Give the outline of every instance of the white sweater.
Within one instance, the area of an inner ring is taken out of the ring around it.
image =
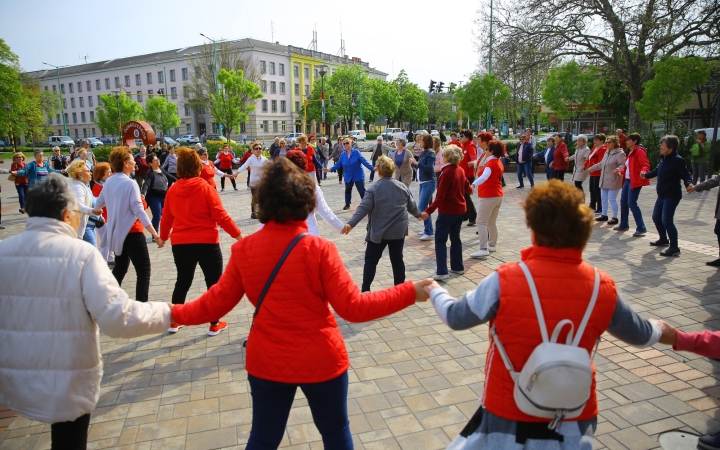
[[[90,188],[80,181],[76,180],[72,180],[72,185],[76,198],[78,204],[78,208],[82,214],[80,216],[77,233],[79,238],[83,238],[88,221],[89,216],[92,215],[92,206],[93,196]]]
[[[124,241],[137,218],[144,227],[150,226],[151,222],[144,208],[137,183],[123,173],[116,173],[105,181],[103,189],[96,203],[95,209],[107,208],[108,223],[105,225],[110,251],[121,256]]]
[[[264,172],[263,166],[268,162],[267,158],[263,156],[257,157],[253,155],[247,159],[245,163],[238,169],[238,173],[249,168],[251,169],[250,176],[249,184],[252,188],[258,185],[262,176]]]
[[[116,338],[129,338],[164,332],[170,324],[170,310],[166,304],[154,302],[142,303],[134,301],[121,289],[98,250],[77,238],[77,232],[68,224],[51,218],[29,217],[24,232],[0,242],[0,361],[0,402],[26,418],[51,423],[74,420],[80,416],[93,411],[100,395],[100,385],[103,373],[98,325],[105,335]]]
[[[315,186],[316,209],[307,217],[306,222],[307,223],[309,235],[320,236],[318,224],[315,214],[318,213],[327,223],[338,231],[342,230],[344,226],[343,222],[334,214],[325,201],[323,193],[319,186]],[[258,225],[258,231],[265,227],[262,223]]]

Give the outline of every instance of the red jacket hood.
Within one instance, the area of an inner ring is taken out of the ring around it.
[[[193,196],[201,189],[205,186],[207,186],[207,182],[199,177],[193,177],[191,178],[182,178],[177,181],[172,187],[176,195],[182,198],[188,198]]]

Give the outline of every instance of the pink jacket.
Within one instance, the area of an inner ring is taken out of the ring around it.
[[[702,356],[715,359],[720,358],[720,331],[704,331],[700,333],[696,332],[687,333],[677,330],[677,343],[672,349],[678,351],[687,351],[695,353]]]

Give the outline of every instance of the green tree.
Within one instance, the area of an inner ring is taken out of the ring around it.
[[[396,114],[393,118],[395,122],[425,123],[428,118],[428,110],[427,97],[426,93],[415,84],[410,82],[406,72],[403,68],[392,82],[399,94],[400,103]]]
[[[352,129],[360,111],[360,86],[362,86],[362,105],[364,118],[377,113],[377,109],[373,101],[372,95],[373,89],[367,74],[358,66],[342,66],[337,68],[334,74],[325,80],[326,122],[340,121],[347,130]],[[316,78],[307,108],[308,119],[321,120],[321,80]],[[330,96],[334,97],[334,105],[330,107],[329,102]],[[356,101],[352,101],[353,95],[357,96]]]
[[[145,108],[145,116],[146,120],[158,129],[163,131],[163,136],[171,129],[179,126],[181,121],[177,111],[177,105],[168,101],[164,96],[160,97],[155,97],[147,101]]]
[[[116,135],[120,134],[118,123],[121,122],[121,126],[130,121],[143,120],[144,116],[142,105],[124,93],[120,93],[117,97],[111,94],[100,94],[100,103],[96,108],[96,117],[95,122],[103,134]]]
[[[442,93],[440,94],[430,94],[427,101],[428,107],[428,124],[439,124],[449,120],[451,113],[451,101],[447,94]]]
[[[462,109],[468,116],[468,122],[472,121],[476,117],[480,123],[484,123],[486,118],[493,108],[493,105],[499,104],[506,101],[510,95],[510,88],[506,85],[498,78],[491,74],[476,74],[471,77],[469,82],[459,90],[457,95]]]
[[[676,116],[684,111],[682,105],[693,99],[693,89],[706,83],[710,75],[711,66],[699,57],[680,58],[676,57],[670,57],[654,64],[655,77],[645,84],[642,99],[636,105],[642,120],[649,122],[658,121],[663,121],[667,130],[671,129]]]
[[[256,100],[263,97],[260,91],[260,87],[252,81],[246,79],[242,70],[230,70],[222,69],[218,74],[218,82],[221,86],[218,94],[210,94],[211,102],[211,110],[215,119],[224,126],[226,136],[230,136],[233,130],[238,128],[241,124],[247,121],[249,117],[249,113],[256,109]]]
[[[575,60],[561,66],[551,69],[543,82],[542,89],[543,103],[559,116],[569,118],[577,123],[582,113],[595,111],[602,99],[603,93],[603,87],[597,66],[580,67]]]
[[[365,98],[370,98],[373,105],[376,110],[372,110],[372,115],[368,114],[368,118],[373,118],[380,116],[390,115],[391,117],[395,115],[400,105],[400,96],[396,88],[391,83],[378,79],[368,79],[370,91],[369,95],[363,95],[363,102],[365,102]]]

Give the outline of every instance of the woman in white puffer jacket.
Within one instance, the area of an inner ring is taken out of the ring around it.
[[[29,217],[24,232],[0,242],[0,375],[0,402],[26,418],[51,423],[52,448],[85,448],[90,417],[99,397],[103,370],[98,325],[109,337],[128,338],[165,331],[170,323],[170,307],[164,303],[134,301],[121,289],[98,251],[77,238],[79,215],[75,198],[68,178],[51,173],[45,182],[28,191],[26,211]],[[42,281],[38,282],[38,274],[42,274]]]

